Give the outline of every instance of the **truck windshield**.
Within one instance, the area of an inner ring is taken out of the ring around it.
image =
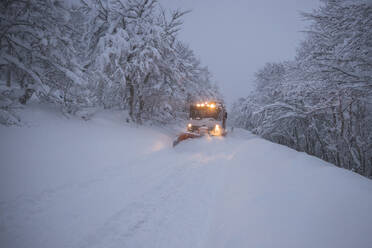
[[[220,116],[221,110],[218,108],[200,107],[191,106],[190,109],[190,118],[194,119],[199,118],[213,118],[217,120],[221,120],[223,118]]]

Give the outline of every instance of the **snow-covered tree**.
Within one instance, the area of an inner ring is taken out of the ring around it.
[[[1,19],[0,36],[1,50],[0,54],[1,72],[1,80],[5,82],[6,90],[2,85],[2,97],[6,96],[13,104],[16,99],[22,104],[26,104],[32,95],[35,94],[41,99],[56,102],[64,106],[69,112],[73,105],[83,101],[83,94],[81,90],[86,83],[82,70],[76,60],[76,52],[71,38],[75,32],[69,11],[58,1],[43,1],[39,0],[21,1],[16,0],[14,1],[2,1],[0,7],[2,11]]]
[[[17,0],[13,1],[3,1],[0,6],[2,11],[0,28],[1,56],[0,62],[2,107],[3,113],[12,111],[10,105],[16,103],[26,104],[33,94],[41,100],[52,102],[61,105],[64,113],[75,114],[81,107],[98,106],[128,110],[130,118],[127,120],[141,123],[145,120],[161,121],[162,122],[177,118],[183,115],[190,94],[196,98],[219,97],[217,88],[211,82],[210,74],[195,57],[192,51],[177,38],[177,34],[182,24],[182,18],[187,12],[178,11],[168,12],[162,8],[156,0],[83,0],[73,3],[56,0],[32,0],[28,1]]]
[[[311,22],[307,38],[299,47],[297,56],[294,61],[274,64],[268,64],[256,74],[256,88],[247,98],[239,100],[234,106],[234,116],[235,124],[251,130],[270,140],[283,144],[319,157],[341,167],[353,170],[372,179],[372,95],[372,5],[363,1],[326,0],[320,9],[303,15]]]
[[[191,63],[189,57],[183,55],[185,49],[177,39],[176,35],[182,23],[181,18],[186,12],[174,11],[168,16],[165,10],[162,10],[155,0],[127,1],[111,0],[113,1],[97,1],[85,2],[89,9],[93,14],[89,31],[86,38],[88,40],[90,53],[93,57],[86,67],[91,71],[97,72],[100,78],[97,82],[97,99],[106,107],[118,106],[128,110],[131,121],[140,122],[144,119],[167,120],[174,118],[185,104],[185,99],[190,90],[184,89],[194,89],[194,94],[199,97],[204,94],[205,85],[212,86],[209,77],[205,80],[205,73],[200,73],[203,69],[194,57]],[[187,78],[187,74],[193,74],[195,78]],[[212,87],[212,95],[216,95],[216,89]],[[186,68],[185,64],[195,66]]]

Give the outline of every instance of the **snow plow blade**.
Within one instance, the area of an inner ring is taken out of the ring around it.
[[[174,147],[179,143],[182,141],[183,141],[190,138],[198,138],[202,136],[200,134],[190,133],[183,133],[179,135],[177,139],[173,142],[173,147]]]

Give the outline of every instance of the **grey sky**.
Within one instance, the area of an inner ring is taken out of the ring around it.
[[[181,39],[190,45],[204,65],[208,66],[228,103],[232,103],[239,97],[246,96],[251,86],[254,73],[267,62],[277,62],[294,58],[297,46],[304,36],[302,32],[307,25],[298,12],[303,11],[308,12],[320,5],[319,0],[188,0],[159,0],[164,7],[173,9],[177,8],[193,10],[184,19],[184,26],[179,35]]]

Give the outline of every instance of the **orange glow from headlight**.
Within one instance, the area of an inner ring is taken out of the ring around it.
[[[216,107],[215,104],[211,104],[210,106],[211,108],[215,108]]]
[[[204,107],[205,105],[206,104],[201,104],[201,107]]]
[[[202,105],[198,104],[195,106],[199,107]]]
[[[217,125],[219,124],[215,125],[213,132],[212,130],[212,135],[217,136],[221,136],[222,134],[222,132],[219,125]]]

